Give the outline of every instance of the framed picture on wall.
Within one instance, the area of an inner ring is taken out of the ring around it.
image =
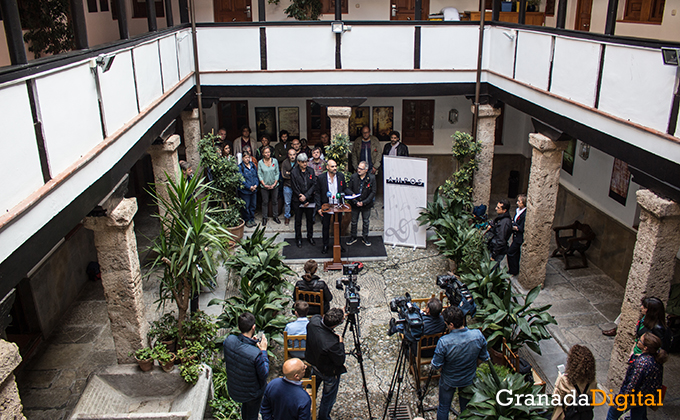
[[[571,175],[573,175],[574,162],[576,145],[576,139],[571,139],[567,147],[563,152],[562,169]]]
[[[274,107],[255,107],[256,121],[256,134],[258,139],[264,135],[268,135],[270,139],[274,140],[277,139],[276,109],[275,107]]]
[[[372,132],[381,142],[390,141],[389,133],[393,130],[393,121],[394,107],[389,106],[387,107],[373,107],[373,128]]]
[[[621,204],[625,206],[626,204],[630,181],[630,172],[627,163],[621,160],[615,158],[611,178],[609,196]]]
[[[352,107],[352,112],[349,119],[349,136],[351,141],[353,141],[357,138],[361,136],[361,130],[363,126],[370,126],[370,107]]]
[[[278,110],[279,126],[280,130],[287,130],[290,137],[295,137],[299,138],[300,134],[299,125],[299,107],[279,107]]]

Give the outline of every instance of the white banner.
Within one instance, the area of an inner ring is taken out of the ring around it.
[[[421,209],[427,205],[427,184],[428,164],[427,159],[423,158],[384,156],[383,168],[384,190],[384,243],[388,244],[426,248],[426,226],[419,226],[417,219]]]

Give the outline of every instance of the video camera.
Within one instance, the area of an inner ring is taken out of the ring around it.
[[[408,292],[403,296],[395,297],[390,302],[390,311],[398,313],[399,319],[395,324],[403,325],[404,333],[404,337],[411,342],[415,342],[421,338],[423,333],[423,321],[422,314],[418,306],[411,302],[411,297]]]
[[[360,309],[360,294],[359,296],[360,287],[357,283],[357,277],[363,266],[361,263],[356,262],[349,264],[343,264],[343,275],[347,277],[336,280],[336,289],[340,290],[344,290],[344,295],[346,303],[345,306],[345,314],[358,314]]]
[[[474,316],[476,312],[476,305],[472,296],[467,286],[463,283],[454,275],[438,275],[436,281],[436,283],[440,288],[445,290],[445,293],[451,305],[452,306],[460,308],[465,316],[469,315]]]

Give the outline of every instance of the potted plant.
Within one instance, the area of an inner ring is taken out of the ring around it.
[[[221,210],[214,215],[215,219],[230,231],[236,240],[242,238],[245,224],[241,216],[241,210],[244,205],[244,201],[238,197],[238,188],[243,184],[244,180],[240,172],[235,157],[222,157],[216,150],[215,143],[220,138],[212,133],[208,133],[199,142],[200,165],[207,170],[214,196],[220,203]]]
[[[151,370],[154,362],[153,353],[152,349],[148,347],[144,347],[130,353],[130,356],[133,356],[136,360],[141,370],[145,372]]]
[[[478,305],[486,307],[491,300],[492,292],[498,296],[504,296],[507,290],[510,286],[510,281],[511,275],[507,272],[507,268],[499,266],[497,262],[490,259],[489,252],[485,248],[484,255],[477,267],[460,274],[460,280],[466,284]]]
[[[165,345],[170,352],[175,352],[177,343],[178,332],[177,323],[177,319],[174,314],[174,310],[170,312],[166,313],[157,321],[150,322],[150,327],[147,336],[151,344],[154,345],[161,343]]]
[[[191,298],[204,287],[212,288],[218,264],[227,254],[228,242],[232,235],[213,218],[216,210],[208,205],[212,196],[210,188],[204,183],[203,178],[197,176],[190,179],[181,176],[176,182],[169,178],[167,187],[168,199],[154,194],[155,201],[166,208],[165,214],[156,216],[161,220],[161,232],[150,247],[156,256],[150,264],[147,276],[158,272],[162,273],[159,284],[159,302],[162,306],[169,301],[175,302],[178,309],[177,335],[179,340],[183,340],[185,334],[184,327]]]
[[[190,342],[193,343],[198,343],[205,348],[209,348],[213,347],[214,342],[217,332],[217,326],[213,317],[199,310],[192,313],[185,326],[185,336],[183,344],[184,345]]]
[[[457,171],[440,187],[442,195],[452,198],[460,199],[466,207],[471,207],[472,203],[472,184],[474,172],[478,166],[476,156],[481,150],[481,143],[475,141],[470,134],[457,131],[453,135],[452,154],[457,164]]]
[[[158,361],[159,364],[165,372],[171,372],[174,368],[175,354],[168,351],[167,347],[163,344],[159,344],[154,347],[152,351],[153,359]]]
[[[322,2],[319,0],[291,0],[291,3],[284,11],[288,17],[298,20],[318,20],[322,10]],[[269,0],[269,4],[279,4],[280,0]]]
[[[530,12],[538,12],[540,7],[541,1],[542,0],[528,0],[527,3],[527,11]]]

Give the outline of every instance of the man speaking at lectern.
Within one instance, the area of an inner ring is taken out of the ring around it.
[[[328,213],[323,213],[321,209],[323,204],[337,204],[340,200],[340,195],[351,194],[347,187],[344,175],[337,171],[337,163],[330,158],[327,162],[326,169],[328,170],[317,178],[317,193],[315,196],[316,204],[315,209],[322,218],[322,241],[323,245],[322,252],[324,254],[328,252],[329,240],[329,231],[331,223],[331,219],[332,215]],[[342,224],[342,214],[338,213],[338,222]]]

